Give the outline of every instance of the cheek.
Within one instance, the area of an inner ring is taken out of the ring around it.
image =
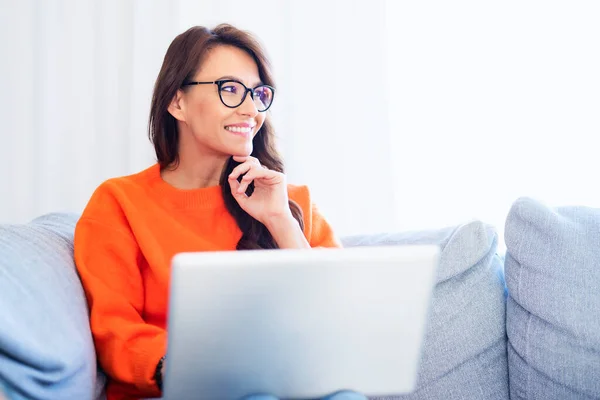
[[[227,118],[230,113],[229,110],[224,107],[220,104],[216,104],[209,99],[205,99],[196,102],[190,109],[190,118],[194,127],[201,128],[204,130],[214,127],[216,125],[222,125],[222,122]]]
[[[203,120],[206,120],[207,110],[208,112],[205,102],[198,100],[189,103],[188,107],[186,111],[187,115],[187,120],[188,124],[192,127],[196,127],[200,126]]]
[[[256,119],[258,127],[258,129],[256,129],[256,133],[262,127],[266,118],[265,117],[264,113],[260,113]]]

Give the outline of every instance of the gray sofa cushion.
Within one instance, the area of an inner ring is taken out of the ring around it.
[[[93,343],[89,326],[87,306],[82,288],[73,261],[73,231],[78,216],[70,214],[50,214],[36,219],[29,224],[0,226],[0,387],[4,386],[11,399],[103,399],[104,375],[98,373]]]
[[[395,399],[417,400],[424,399],[466,400],[508,400],[508,381],[505,322],[505,291],[501,272],[502,264],[495,252],[497,244],[497,235],[493,228],[476,221],[459,227],[430,231],[348,237],[343,239],[344,246],[388,245],[405,244],[439,244],[442,250],[423,349],[422,359],[418,375],[416,391],[410,394],[388,397]]]
[[[513,204],[506,221],[505,237],[507,248],[505,268],[509,298],[507,304],[507,324],[511,399],[545,400],[600,399],[600,209],[581,207],[551,208],[530,198],[521,198]]]

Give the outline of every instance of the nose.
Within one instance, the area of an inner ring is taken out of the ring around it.
[[[252,96],[251,92],[247,91],[246,94],[244,101],[239,105],[237,109],[239,113],[246,116],[251,116],[253,119],[258,113],[258,111],[253,99]]]

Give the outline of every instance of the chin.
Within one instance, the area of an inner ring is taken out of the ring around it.
[[[246,157],[251,155],[253,150],[252,146],[249,147],[245,146],[243,148],[237,147],[239,148],[233,148],[229,150],[232,150],[228,153],[234,156]]]

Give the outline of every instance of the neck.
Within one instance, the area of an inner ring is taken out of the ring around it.
[[[228,159],[227,155],[208,152],[202,152],[197,143],[184,143],[180,142],[179,157],[179,162],[176,166],[165,168],[161,173],[162,180],[179,189],[194,189],[210,187],[219,185],[220,178],[224,167]]]

